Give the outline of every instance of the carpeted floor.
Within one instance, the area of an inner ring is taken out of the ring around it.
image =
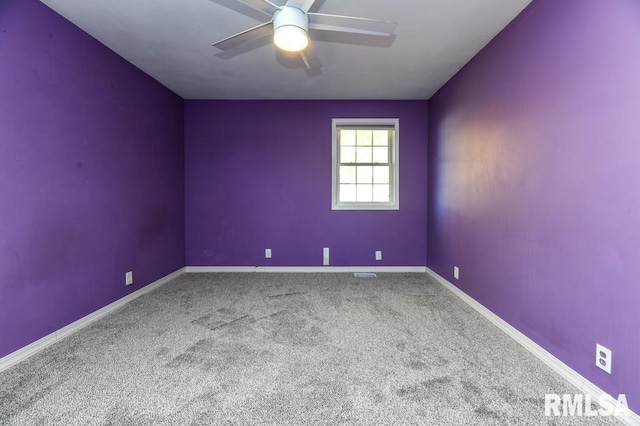
[[[544,417],[544,394],[574,394],[579,392],[516,343],[425,274],[378,274],[378,278],[357,278],[350,274],[252,274],[189,274],[181,277],[0,374],[0,424],[83,424],[363,424],[512,425],[553,424],[614,424],[613,418]]]

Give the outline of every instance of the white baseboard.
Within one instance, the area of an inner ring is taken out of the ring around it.
[[[598,398],[607,394],[602,390],[571,368],[512,326],[454,285],[438,274],[429,268],[426,268],[426,272],[442,285],[496,326],[528,350],[535,356],[579,389],[585,394],[590,395],[593,400],[598,400]],[[629,416],[618,416],[617,419],[628,425],[635,426],[640,426],[640,416],[631,411]]]
[[[360,267],[344,266],[295,267],[280,267],[258,266],[225,267],[223,266],[186,266],[186,273],[223,273],[227,272],[238,273],[346,273],[365,272],[388,273],[425,273],[428,269],[424,266],[380,266],[372,267],[364,266]]]
[[[186,273],[186,268],[182,268],[162,278],[161,278],[146,286],[74,322],[32,343],[4,357],[0,358],[0,372],[9,368],[81,329],[139,297]]]

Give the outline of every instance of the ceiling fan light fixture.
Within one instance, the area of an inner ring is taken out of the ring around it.
[[[276,11],[273,16],[274,36],[274,42],[277,47],[283,50],[291,52],[298,52],[303,50],[309,45],[308,28],[308,16],[301,10],[293,7],[285,6],[283,8]]]
[[[294,52],[298,52],[303,50],[308,46],[309,42],[307,33],[301,28],[294,26],[283,26],[275,30],[274,37],[274,42],[277,47],[285,51]]]

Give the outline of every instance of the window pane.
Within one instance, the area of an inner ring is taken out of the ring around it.
[[[371,130],[358,130],[357,133],[357,145],[362,146],[371,146],[372,144],[372,135],[373,131]]]
[[[356,185],[345,184],[341,184],[340,186],[339,199],[340,202],[355,202],[356,200]]]
[[[373,185],[373,201],[376,202],[388,202],[390,201],[389,192],[389,185]]]
[[[389,167],[387,166],[376,166],[374,167],[373,168],[373,183],[388,184],[389,182]]]
[[[356,183],[356,167],[354,166],[340,166],[340,182],[341,184],[350,183]]]
[[[371,166],[360,166],[358,167],[357,168],[357,183],[363,184],[366,183],[372,183],[373,181],[373,167]]]
[[[389,151],[387,147],[374,147],[373,150],[373,162],[376,163],[389,163]]]
[[[355,146],[356,144],[356,131],[354,130],[340,130],[340,142],[341,146],[349,146],[347,145]]]
[[[341,147],[340,152],[340,161],[338,162],[345,163],[355,163],[356,161],[356,148],[354,147]]]
[[[357,201],[360,202],[372,202],[373,198],[373,185],[369,184],[358,184],[357,187]]]
[[[373,145],[380,146],[388,146],[389,138],[389,132],[391,131],[385,130],[374,130],[373,133]]]
[[[370,147],[357,147],[357,162],[360,163],[372,163],[372,148]]]

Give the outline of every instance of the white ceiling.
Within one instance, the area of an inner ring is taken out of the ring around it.
[[[219,50],[210,45],[214,42],[269,20],[267,16],[233,0],[40,0],[142,70],[185,99],[428,99],[521,11],[532,0],[317,0],[310,11],[396,21],[398,25],[393,38],[312,31],[310,35],[315,49],[323,64],[320,72],[307,71],[299,56],[291,58],[277,51],[268,37],[254,44],[246,52],[230,57],[221,57]],[[271,0],[281,5],[285,0]]]

